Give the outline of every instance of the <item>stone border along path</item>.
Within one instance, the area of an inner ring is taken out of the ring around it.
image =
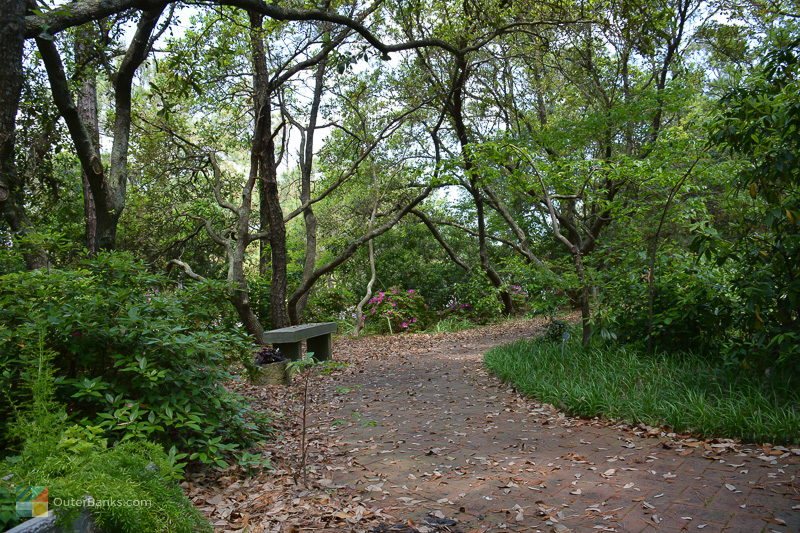
[[[346,486],[361,493],[364,505],[398,518],[374,531],[459,531],[466,532],[511,531],[698,531],[777,532],[800,531],[800,450],[768,449],[710,442],[680,441],[656,430],[645,431],[568,417],[548,406],[523,398],[483,369],[482,356],[490,347],[541,333],[541,322],[524,321],[456,333],[337,340],[333,357],[354,363],[345,373],[327,379],[315,408],[317,421],[335,444],[328,476],[331,488]],[[360,343],[370,343],[370,357],[358,356]]]

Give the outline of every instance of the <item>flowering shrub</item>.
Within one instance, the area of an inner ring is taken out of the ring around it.
[[[456,299],[451,299],[448,306],[442,310],[436,311],[436,315],[441,319],[452,316],[467,317],[470,315],[473,310],[472,306],[468,303],[459,303]]]
[[[369,300],[368,307],[365,312],[364,319],[379,331],[393,333],[408,331],[417,331],[423,329],[430,319],[430,312],[424,300],[414,289],[404,290],[396,288],[391,288],[384,292],[380,292]]]

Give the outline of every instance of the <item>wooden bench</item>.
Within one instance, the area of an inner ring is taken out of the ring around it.
[[[307,352],[314,352],[314,358],[318,360],[331,359],[331,334],[337,331],[337,324],[333,322],[323,322],[292,326],[269,331],[264,334],[264,341],[279,349],[282,356],[288,359],[295,360],[299,359],[301,355],[301,344],[302,340],[307,340]]]

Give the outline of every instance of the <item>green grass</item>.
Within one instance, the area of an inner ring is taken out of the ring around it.
[[[534,340],[518,342],[495,348],[486,354],[484,361],[487,367],[504,381],[511,383],[521,392],[543,402],[550,403],[570,414],[582,417],[601,416],[612,420],[653,425],[666,425],[676,431],[694,433],[709,437],[739,438],[747,442],[800,443],[800,395],[797,384],[784,375],[761,380],[748,376],[736,375],[698,356],[687,354],[659,354],[649,356],[625,346],[583,349],[570,343],[563,352],[561,344]]]
[[[434,333],[457,332],[478,327],[466,318],[462,317],[446,317],[424,330],[427,333]]]

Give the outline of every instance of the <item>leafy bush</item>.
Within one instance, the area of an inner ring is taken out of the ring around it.
[[[6,419],[17,405],[26,402],[26,393],[17,383],[25,363],[25,348],[40,339],[46,349],[57,353],[54,363],[58,400],[66,404],[73,420],[102,428],[112,443],[134,439],[150,439],[191,453],[190,458],[223,465],[224,454],[251,442],[266,428],[265,421],[221,385],[231,377],[226,370],[235,361],[244,361],[250,354],[250,345],[242,335],[219,325],[224,321],[216,309],[227,309],[222,286],[202,282],[178,291],[167,278],[147,273],[143,265],[125,254],[104,253],[83,261],[73,270],[47,270],[13,273],[0,277],[0,339],[3,388],[6,395],[0,418]],[[9,441],[4,428],[3,441]]]
[[[654,349],[666,351],[690,351],[717,356],[728,334],[736,304],[725,271],[709,263],[698,263],[693,255],[674,248],[661,254],[658,263],[654,290],[652,334]],[[605,337],[614,337],[623,342],[645,342],[648,330],[648,301],[647,270],[642,265],[638,256],[631,256],[628,261],[606,274],[610,277],[617,275],[604,291],[602,307],[595,317],[600,326],[600,334]]]
[[[49,507],[63,523],[76,519],[88,496],[95,502],[91,509],[93,519],[102,530],[137,533],[142,531],[167,532],[211,531],[210,525],[191,504],[173,480],[180,476],[179,454],[166,454],[161,446],[155,443],[131,440],[109,449],[103,428],[68,424],[64,406],[55,401],[55,379],[52,365],[55,354],[44,346],[45,335],[40,334],[34,347],[26,349],[23,355],[28,359],[21,372],[21,387],[29,391],[31,399],[18,414],[11,431],[24,442],[19,454],[5,459],[2,464],[5,482],[0,483],[0,496],[8,499],[15,487],[32,486],[47,486]],[[0,518],[0,526],[10,527],[19,520],[15,513],[5,513]]]
[[[441,315],[450,316],[455,313],[464,314],[477,323],[484,324],[496,319],[502,314],[502,304],[499,298],[497,289],[490,285],[484,276],[472,276],[469,280],[453,285],[453,299]]]
[[[366,322],[372,330],[392,333],[422,330],[430,320],[431,314],[425,301],[414,289],[402,290],[391,287],[388,291],[380,292],[369,300],[366,312]]]
[[[253,311],[259,319],[265,330],[272,329],[271,322],[271,303],[270,299],[271,293],[271,279],[267,276],[257,276],[247,279],[251,307]]]
[[[137,533],[142,531],[163,532],[211,531],[211,527],[189,501],[170,477],[177,475],[173,459],[166,454],[161,446],[150,442],[131,441],[109,448],[88,445],[78,453],[68,448],[59,447],[55,440],[47,443],[57,447],[46,449],[39,443],[31,449],[25,448],[20,456],[13,457],[18,462],[3,464],[4,473],[13,475],[6,490],[13,490],[13,486],[47,486],[51,510],[57,511],[59,519],[65,521],[74,520],[82,508],[75,504],[90,496],[97,505],[90,508],[95,521],[102,530]],[[138,505],[123,505],[137,501]]]
[[[347,309],[358,299],[354,294],[341,287],[332,288],[324,284],[321,284],[314,288],[309,296],[306,307],[303,314],[304,321],[311,322],[337,321],[345,317]]]
[[[555,319],[551,319],[548,325],[545,333],[543,337],[544,341],[560,343],[565,341],[569,336],[571,328],[570,324],[562,320]]]
[[[784,375],[758,381],[720,366],[704,357],[691,354],[657,354],[651,357],[630,346],[615,346],[583,349],[576,343],[567,344],[566,351],[561,342],[521,341],[491,350],[484,358],[485,365],[503,380],[511,383],[522,392],[538,400],[550,403],[571,414],[586,417],[602,416],[614,420],[653,425],[666,424],[675,430],[699,433],[706,436],[740,438],[755,442],[800,443],[800,389],[796,380]]]
[[[748,193],[752,208],[744,226],[748,228],[733,245],[723,241],[712,231],[704,231],[695,243],[698,250],[721,261],[730,261],[736,271],[733,289],[742,302],[735,317],[736,333],[726,345],[727,355],[747,368],[781,367],[781,371],[797,371],[800,354],[800,169],[800,104],[800,40],[794,37],[792,42],[773,45],[757,71],[738,88],[721,100],[721,113],[714,125],[713,142],[747,162],[735,178],[735,184]]]

